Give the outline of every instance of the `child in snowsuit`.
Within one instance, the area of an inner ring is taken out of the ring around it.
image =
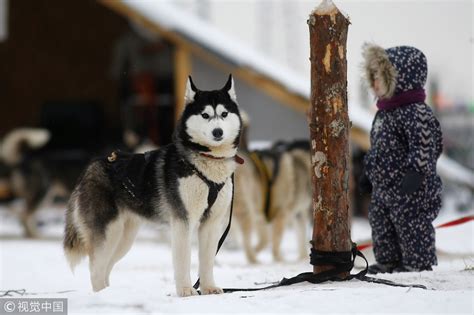
[[[442,135],[440,126],[432,111],[425,103],[425,93],[423,88],[427,78],[427,63],[425,55],[417,48],[402,46],[385,49],[375,45],[366,44],[363,49],[365,73],[368,81],[378,99],[377,103],[378,111],[374,119],[370,136],[371,147],[364,160],[365,173],[372,187],[371,203],[369,207],[369,221],[372,229],[373,247],[377,263],[369,267],[369,273],[376,273],[432,270],[432,266],[437,264],[435,248],[435,233],[432,222],[438,215],[441,205],[442,182],[436,172],[436,163],[442,151]]]

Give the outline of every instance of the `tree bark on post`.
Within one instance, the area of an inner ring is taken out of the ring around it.
[[[351,251],[351,245],[348,203],[349,155],[349,132],[350,126],[347,103],[347,75],[346,44],[349,21],[330,0],[325,0],[310,14],[308,22],[310,35],[311,87],[311,107],[308,114],[311,140],[313,201],[313,248],[322,251]],[[332,266],[315,266],[313,272],[316,273],[333,268]],[[345,277],[346,273],[339,276]]]

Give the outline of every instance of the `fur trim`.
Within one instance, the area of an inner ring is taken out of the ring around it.
[[[392,65],[386,52],[383,48],[375,44],[365,43],[362,49],[363,50],[364,64],[363,64],[366,82],[372,87],[375,79],[377,76],[381,81],[382,86],[385,92],[380,98],[390,98],[393,96],[396,89],[397,81],[397,72],[394,66]]]
[[[45,129],[33,128],[19,128],[12,131],[6,135],[3,142],[0,147],[0,158],[4,160],[4,162],[11,166],[12,166],[20,162],[23,157],[24,151],[26,149],[36,149],[41,147],[45,145],[49,140],[51,136],[49,131]]]

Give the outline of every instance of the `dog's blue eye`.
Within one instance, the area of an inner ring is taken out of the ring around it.
[[[220,115],[224,118],[228,116],[228,112],[224,112]]]
[[[204,119],[209,119],[210,116],[206,113],[203,113],[202,116]]]

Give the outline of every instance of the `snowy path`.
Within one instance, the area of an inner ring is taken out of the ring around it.
[[[75,275],[71,274],[63,256],[59,236],[60,226],[47,233],[51,236],[44,240],[29,241],[14,237],[18,230],[10,216],[0,210],[0,290],[11,289],[25,289],[30,293],[43,293],[34,297],[68,297],[70,314],[123,313],[343,313],[437,313],[441,314],[456,313],[474,314],[474,266],[473,223],[438,232],[438,248],[444,252],[457,253],[457,257],[441,253],[439,266],[432,272],[385,275],[384,278],[403,283],[416,283],[425,285],[432,290],[398,288],[355,281],[336,283],[326,283],[318,285],[302,284],[260,292],[239,292],[217,296],[204,296],[181,298],[175,297],[170,251],[168,245],[151,241],[152,231],[148,230],[143,233],[130,252],[116,267],[111,277],[111,287],[99,293],[92,293],[88,278],[87,261],[83,262],[77,269]],[[259,256],[262,263],[256,266],[249,266],[240,251],[224,248],[218,257],[215,272],[216,281],[223,287],[254,287],[256,283],[268,283],[312,269],[307,262],[272,263],[269,249]],[[353,237],[355,241],[366,239],[369,235],[366,221],[356,220],[353,225]],[[293,233],[289,233],[283,245],[290,258],[296,256],[293,246]],[[196,256],[194,254],[192,267],[194,276],[197,270]],[[444,217],[437,222],[444,222],[450,218]],[[66,293],[54,293],[70,290]]]

